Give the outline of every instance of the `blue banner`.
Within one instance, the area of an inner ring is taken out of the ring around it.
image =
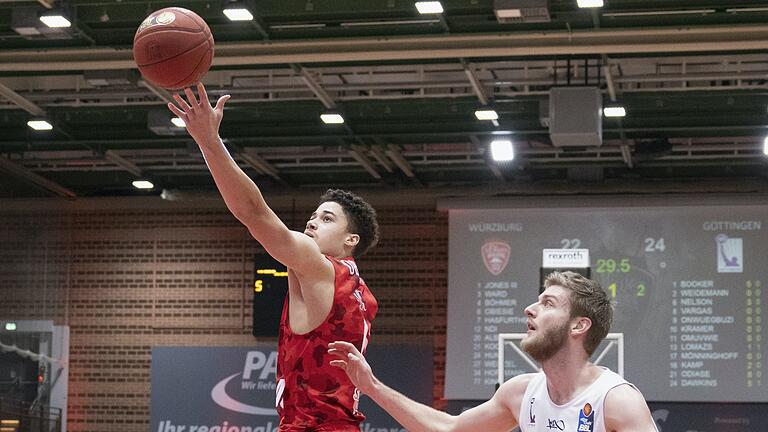
[[[275,432],[280,422],[275,409],[275,380],[277,353],[275,344],[258,344],[251,347],[155,347],[152,351],[151,384],[151,409],[150,432]],[[367,357],[378,377],[387,384],[420,402],[431,405],[433,384],[433,360],[431,347],[404,345],[372,346],[368,350]],[[362,432],[406,432],[394,420],[367,397],[362,397],[359,409],[368,417],[361,425]]]

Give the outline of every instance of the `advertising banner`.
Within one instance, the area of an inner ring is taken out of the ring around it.
[[[150,432],[275,432],[280,422],[275,407],[275,377],[277,361],[277,353],[275,344],[257,344],[250,347],[155,347],[152,352]],[[380,346],[370,345],[366,356],[376,375],[387,384],[420,402],[431,405],[433,384],[432,347],[409,345],[392,345]],[[368,398],[362,396],[359,409],[368,417],[361,425],[362,432],[405,432],[395,421]]]

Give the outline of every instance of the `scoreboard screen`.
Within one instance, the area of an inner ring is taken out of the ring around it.
[[[624,376],[641,389],[649,401],[708,401],[768,402],[768,384],[765,379],[765,321],[768,274],[768,204],[696,203],[688,205],[647,205],[613,206],[603,201],[603,206],[559,206],[492,208],[449,208],[449,275],[446,386],[445,396],[449,399],[488,399],[498,381],[497,342],[499,333],[523,333],[527,330],[524,308],[535,301],[539,292],[543,248],[589,249],[590,275],[602,285],[615,304],[612,333],[624,333]],[[506,378],[531,370],[519,357],[505,355],[504,370]]]
[[[288,275],[286,267],[267,254],[257,254],[254,258],[253,285],[253,329],[252,334],[257,337],[273,337],[278,335],[282,310],[288,287]]]

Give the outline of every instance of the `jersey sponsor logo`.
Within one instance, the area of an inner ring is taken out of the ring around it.
[[[511,253],[511,246],[506,242],[499,240],[487,240],[481,248],[482,257],[485,266],[490,273],[495,276],[499,275],[507,266]]]
[[[594,427],[594,411],[590,403],[586,403],[580,411],[579,416],[578,427],[577,432],[592,432]]]
[[[536,418],[533,412],[533,410],[535,399],[533,396],[530,400],[529,411],[529,425],[535,425],[535,420]]]
[[[246,414],[274,416],[278,414],[276,409],[250,405],[242,401],[254,392],[275,391],[281,393],[282,389],[276,386],[274,379],[277,365],[277,352],[248,351],[242,372],[232,374],[218,382],[211,391],[211,398],[218,405],[228,410]],[[228,384],[240,380],[240,386]]]
[[[557,419],[553,420],[548,418],[548,426],[547,424],[548,429],[552,430],[553,429],[563,431],[565,428],[565,421],[561,419]]]

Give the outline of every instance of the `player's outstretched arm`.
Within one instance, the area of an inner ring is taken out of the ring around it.
[[[188,132],[199,146],[220,192],[227,206],[234,216],[247,227],[255,239],[259,241],[272,256],[285,265],[301,273],[307,274],[316,271],[327,271],[328,264],[321,254],[315,242],[303,234],[289,230],[285,225],[268,206],[256,184],[242,171],[230,155],[219,136],[219,127],[223,117],[224,105],[231,96],[227,95],[220,97],[215,106],[211,106],[204,86],[200,82],[197,86],[199,101],[189,87],[185,89],[186,100],[178,94],[174,94],[174,99],[178,105],[168,104],[169,109],[184,121]]]
[[[604,417],[607,431],[612,432],[657,432],[657,428],[653,420],[646,402],[642,395],[637,389],[630,385],[620,385],[610,390],[606,396],[604,404]]]
[[[516,415],[510,408],[510,402],[519,404],[523,395],[527,380],[511,380],[501,386],[492,399],[457,416],[453,416],[410,399],[379,381],[373,374],[369,364],[356,347],[350,343],[337,341],[329,344],[329,353],[334,359],[329,363],[345,371],[354,385],[363,393],[370,397],[402,425],[407,430],[413,432],[427,431],[432,432],[448,432],[461,431],[508,432],[517,425]]]

